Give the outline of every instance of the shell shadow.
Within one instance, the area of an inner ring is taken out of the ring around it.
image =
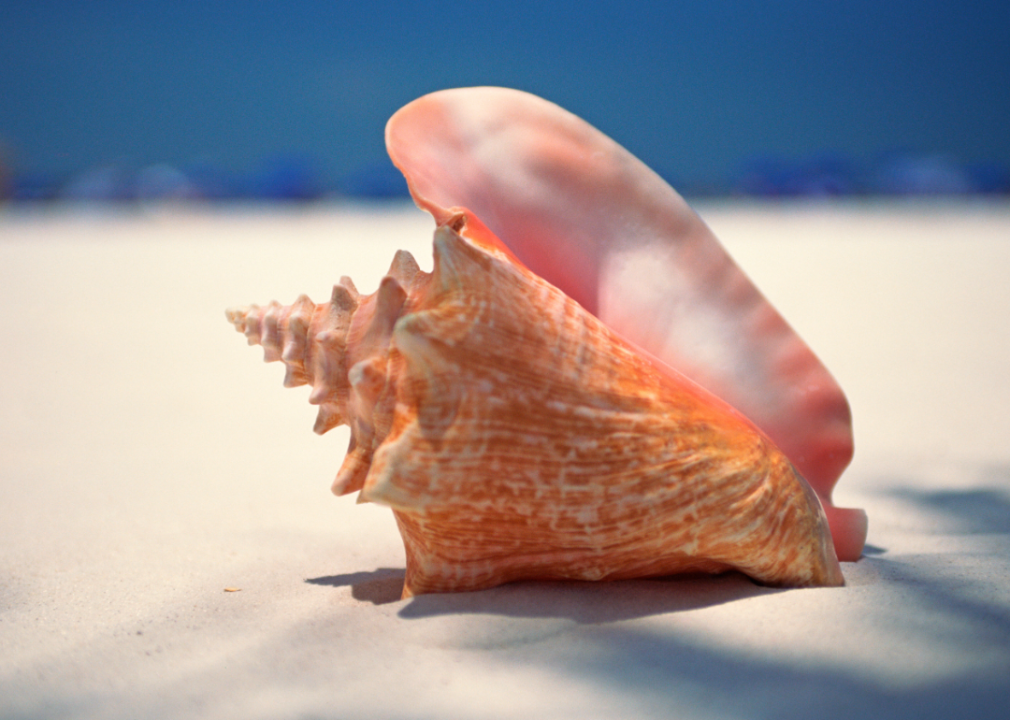
[[[386,568],[378,568],[373,571],[364,571],[339,575],[318,577],[304,580],[308,584],[338,587],[350,586],[352,595],[357,600],[369,602],[375,605],[381,605],[399,601],[401,597],[405,573],[404,569]]]
[[[893,496],[931,510],[948,518],[951,524],[951,530],[959,534],[989,534],[1010,532],[1010,493],[998,488],[983,488],[927,491],[913,488],[903,488],[893,491]]]
[[[566,618],[579,623],[594,624],[704,608],[756,596],[778,593],[785,590],[759,586],[742,573],[726,573],[718,576],[693,575],[665,578],[603,582],[557,581],[521,581],[481,591],[423,595],[412,598],[397,614],[402,618],[413,619],[445,615],[484,614],[521,618]],[[351,587],[352,598],[378,605],[400,601],[405,573],[404,569],[378,568],[373,570],[307,579],[305,583],[335,587]]]
[[[582,624],[596,624],[698,609],[722,604],[755,596],[779,593],[782,589],[762,587],[740,573],[728,573],[718,576],[684,576],[669,578],[600,582],[556,581],[528,581],[512,583],[483,591],[415,596],[398,612],[405,620],[443,615],[484,614],[518,618],[563,618]]]

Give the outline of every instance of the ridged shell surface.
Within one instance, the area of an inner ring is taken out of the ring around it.
[[[282,360],[287,367],[285,385],[312,384],[311,402],[320,406],[315,429],[320,433],[345,422],[351,427],[351,445],[333,487],[337,495],[360,490],[360,499],[392,507],[407,550],[404,594],[481,589],[524,578],[598,580],[737,570],[765,584],[784,586],[840,585],[843,581],[825,516],[815,493],[774,443],[735,409],[621,337],[568,296],[523,266],[475,216],[464,213],[449,218],[435,232],[433,272],[422,273],[408,253],[398,253],[376,293],[362,296],[347,277],[340,280],[328,302],[318,305],[303,296],[290,306],[274,304],[228,310],[229,320],[254,343],[263,344],[266,360]]]

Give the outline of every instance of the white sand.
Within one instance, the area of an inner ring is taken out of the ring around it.
[[[328,493],[348,439],[344,429],[317,438],[305,388],[285,390],[280,364],[265,365],[225,321],[223,309],[232,304],[294,299],[301,291],[322,300],[343,273],[371,292],[397,247],[406,247],[429,269],[431,220],[415,209],[44,211],[0,209],[0,717],[401,718],[792,717],[1003,718],[1010,703],[1010,233],[1010,205],[921,203],[824,206],[702,205],[702,214],[751,276],[826,362],[851,397],[857,436],[857,458],[835,492],[839,505],[866,507],[870,520],[868,555],[843,567],[849,584],[842,589],[776,591],[757,587],[742,577],[601,584],[519,584],[479,593],[397,600],[403,571],[402,547],[389,511]]]

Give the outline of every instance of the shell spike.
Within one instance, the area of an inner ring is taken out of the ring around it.
[[[406,299],[407,295],[400,283],[392,275],[387,275],[382,280],[378,291],[376,313],[374,322],[381,322],[384,332],[390,331]]]
[[[387,273],[387,276],[394,278],[401,286],[407,289],[412,289],[417,282],[420,276],[424,276],[420,268],[412,254],[407,251],[399,250],[395,254],[393,260]]]
[[[341,283],[333,286],[330,302],[333,310],[337,312],[352,313],[356,308],[360,297],[353,287],[349,288]]]
[[[321,435],[338,426],[344,424],[345,420],[342,414],[332,405],[321,405],[313,428],[314,433]]]
[[[271,362],[281,359],[282,345],[280,326],[280,322],[283,316],[284,307],[272,300],[263,312],[260,339],[259,341],[264,350],[264,362]]]
[[[372,456],[370,451],[358,445],[353,437],[344,460],[331,487],[333,494],[340,496],[361,490],[370,467]]]
[[[449,291],[466,285],[474,272],[479,272],[487,269],[489,256],[483,252],[474,252],[475,248],[449,225],[443,225],[436,230],[433,245],[434,267],[432,275],[438,288],[442,291]]]
[[[354,298],[358,298],[360,294],[355,285],[350,277],[346,276],[341,276],[339,280],[339,284],[348,290],[348,291]]]

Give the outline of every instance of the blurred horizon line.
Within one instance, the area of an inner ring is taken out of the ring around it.
[[[15,202],[71,200],[105,202],[128,202],[138,200],[195,200],[213,202],[252,200],[300,202],[341,198],[375,200],[410,198],[406,183],[399,171],[389,161],[366,164],[337,177],[326,177],[320,160],[305,153],[265,157],[249,172],[230,172],[208,162],[139,164],[123,162],[103,163],[76,174],[19,173],[0,165],[0,198]],[[740,197],[763,198],[812,197],[1010,195],[1010,166],[997,162],[966,163],[945,155],[894,151],[863,164],[837,153],[826,152],[805,158],[794,159],[768,154],[742,160],[727,177],[702,181],[659,175],[680,193],[690,197]]]

